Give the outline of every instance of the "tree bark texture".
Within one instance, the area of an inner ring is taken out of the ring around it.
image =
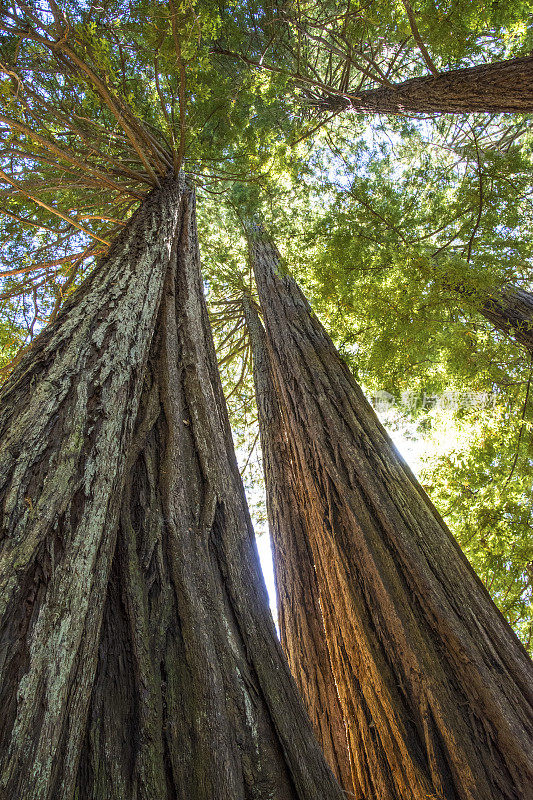
[[[467,113],[479,112],[498,113],[531,113],[533,109],[533,56],[512,59],[444,72],[437,76],[429,75],[410,79],[401,83],[337,97],[333,96],[325,97],[321,102],[321,107],[333,111],[343,108],[368,113],[400,114]]]
[[[509,336],[529,351],[533,357],[533,295],[527,291],[514,287],[507,287],[482,302],[479,307],[481,314],[499,330]]]
[[[265,323],[270,361],[277,385],[294,472],[300,484],[310,520],[307,533],[314,560],[333,670],[355,759],[356,797],[386,800],[426,800],[430,797],[452,800],[523,800],[533,796],[530,756],[533,742],[532,687],[533,670],[528,656],[466,560],[453,537],[393,445],[361,391],[294,281],[284,273],[277,251],[258,225],[248,231],[251,257]]]
[[[498,330],[515,341],[519,345],[523,347],[533,355],[533,295],[525,290],[511,284],[507,284],[489,294],[485,291],[480,291],[468,276],[468,266],[465,262],[465,281],[449,281],[441,277],[437,278],[443,288],[456,293],[469,302],[469,306],[480,314]]]
[[[253,800],[340,799],[341,792],[318,747],[275,634],[259,570],[253,534],[236,462],[203,298],[192,191],[182,179],[169,178],[142,205],[113,245],[109,255],[68,303],[54,324],[44,331],[3,388],[0,397],[0,491],[2,515],[0,621],[0,797],[39,800]]]
[[[278,616],[281,643],[312,722],[317,738],[336,777],[349,794],[353,794],[353,788],[346,729],[333,674],[326,640],[314,563],[307,534],[308,523],[305,519],[305,499],[299,495],[299,488],[293,476],[283,423],[269,362],[264,329],[251,299],[243,298],[244,311],[253,357],[253,368],[266,492],[266,497],[276,585]]]

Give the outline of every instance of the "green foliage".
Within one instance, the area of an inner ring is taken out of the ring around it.
[[[374,0],[357,7],[335,1],[278,6],[254,1],[221,5],[208,0],[160,2],[107,0],[101,4],[72,0],[56,5],[31,0],[28,4],[4,2],[0,13],[0,167],[4,174],[0,196],[0,374],[60,308],[65,297],[83,280],[140,202],[169,169],[184,168],[197,183],[199,227],[206,288],[223,379],[243,473],[259,516],[264,515],[250,357],[242,313],[242,295],[254,292],[242,232],[242,221],[258,215],[272,232],[289,270],[295,274],[349,365],[370,394],[383,389],[398,400],[407,392],[421,398],[450,392],[485,393],[497,401],[485,410],[404,410],[420,459],[426,451],[422,477],[481,577],[523,640],[531,645],[531,408],[522,410],[531,367],[522,351],[478,314],[483,298],[509,283],[531,289],[532,248],[531,162],[533,141],[528,119],[486,115],[414,120],[322,114],[322,100],[428,73],[428,66],[414,37],[403,1]],[[525,54],[532,49],[531,2],[416,1],[412,6],[419,33],[439,70]]]
[[[496,118],[487,130],[486,120],[474,119],[460,128],[447,121],[400,124],[391,143],[378,129],[373,135],[340,124],[312,146],[303,143],[292,151],[292,158],[271,177],[272,186],[258,207],[256,193],[242,186],[233,196],[238,210],[246,215],[259,214],[273,233],[288,266],[304,288],[349,365],[370,395],[380,389],[388,392],[399,401],[407,393],[419,398],[462,394],[489,398],[488,407],[450,409],[439,403],[433,410],[405,409],[412,443],[401,442],[416,459],[423,481],[486,586],[527,646],[531,646],[531,477],[530,404],[522,424],[523,399],[530,375],[530,361],[510,338],[496,331],[478,312],[482,298],[510,282],[528,289],[531,264],[530,147],[519,122],[516,130],[507,128]],[[203,253],[208,273],[224,277],[210,281],[210,298],[215,302],[231,292],[226,268],[248,289],[249,279],[238,218],[225,213],[222,226],[203,227]],[[241,433],[250,422],[252,385],[241,371],[242,350],[222,366],[228,392],[239,386],[229,401],[234,425]],[[255,434],[252,427],[245,448],[247,453]],[[483,185],[481,206],[479,188],[480,172]],[[242,337],[242,323],[235,335]]]
[[[421,0],[411,4],[406,0],[371,0],[357,6],[342,0],[329,0],[323,3],[305,3],[278,5],[249,2],[239,7],[238,20],[230,20],[224,14],[217,49],[236,64],[244,62],[257,69],[267,70],[285,80],[289,89],[300,102],[300,121],[345,106],[346,97],[356,97],[361,90],[394,84],[424,74],[528,54],[533,46],[530,2],[498,2],[484,3],[459,0],[440,2]]]
[[[420,477],[457,537],[461,547],[502,612],[508,619],[527,648],[533,651],[533,520],[531,510],[531,487],[533,479],[533,428],[531,417],[523,422],[518,406],[499,404],[489,413],[475,409],[458,419],[442,414],[431,421],[432,429],[425,448],[426,452]],[[441,443],[447,440],[454,444],[445,451]]]

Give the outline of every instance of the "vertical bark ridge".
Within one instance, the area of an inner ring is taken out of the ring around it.
[[[248,229],[250,252],[265,323],[270,360],[279,392],[294,469],[305,496],[310,519],[308,536],[314,558],[331,658],[359,780],[359,797],[374,796],[389,800],[419,800],[432,796],[453,800],[515,800],[531,796],[531,768],[528,760],[533,738],[531,662],[418,483],[395,448],[294,281],[284,273],[278,252],[258,225]]]
[[[278,615],[281,643],[327,760],[340,783],[350,795],[353,789],[346,731],[328,651],[313,558],[307,538],[307,523],[304,518],[305,501],[291,472],[290,456],[285,440],[284,428],[269,363],[264,329],[251,299],[243,298],[244,312],[253,355],[253,370],[259,425],[276,586]]]
[[[123,473],[122,464],[131,442],[144,371],[181,206],[180,183],[167,183],[163,191],[151,195],[116,241],[107,258],[65,307],[55,323],[44,331],[3,388],[0,397],[0,492],[2,512],[2,535],[0,547],[0,658],[3,714],[0,735],[2,758],[1,789],[7,797],[47,798],[60,773],[63,789],[57,798],[71,795],[94,669],[103,605],[114,548]]]
[[[3,525],[1,577],[8,594],[3,611],[0,657],[4,714],[0,750],[1,796],[53,800],[338,800],[343,796],[320,751],[276,637],[259,568],[252,528],[236,463],[206,310],[200,271],[193,191],[184,181],[170,178],[147,199],[95,274],[70,303],[53,328],[43,334],[4,390],[0,418],[4,437],[0,466]]]
[[[208,621],[212,640],[206,644],[204,657],[209,667],[215,651],[219,660],[220,677],[218,690],[212,673],[207,682],[202,665],[195,664],[193,675],[210,724],[201,728],[205,741],[203,768],[213,781],[217,769],[212,738],[229,725],[234,754],[241,769],[235,771],[245,788],[205,795],[211,797],[246,798],[339,797],[341,792],[323,758],[277,640],[262,579],[251,524],[235,456],[201,282],[195,218],[191,212],[183,246],[187,251],[183,253],[176,283],[177,330],[181,359],[183,402],[178,407],[179,395],[170,370],[166,419],[175,419],[176,431],[180,418],[182,443],[192,437],[199,479],[197,483],[180,480],[192,495],[181,509],[176,507],[181,457],[177,451],[167,454],[168,474],[174,476],[174,490],[166,492],[170,504],[167,514],[183,526],[184,507],[194,508],[194,496],[201,497],[200,507],[191,520],[199,535],[189,538],[189,569],[184,568],[185,534],[180,531],[180,558],[173,561],[177,574],[173,585],[182,585],[189,613],[179,615],[184,629],[187,624],[190,630],[186,643],[190,648],[198,637],[198,627]],[[218,726],[212,724],[215,708],[221,708]],[[224,774],[225,762],[221,757],[220,772]],[[168,348],[168,363],[175,347]],[[196,656],[197,644],[189,657]]]

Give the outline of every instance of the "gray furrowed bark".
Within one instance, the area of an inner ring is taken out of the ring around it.
[[[42,334],[1,392],[0,496],[2,500],[0,670],[3,714],[0,731],[0,798],[26,797],[38,800],[315,800],[340,800],[341,792],[318,747],[275,634],[260,573],[251,524],[235,459],[203,295],[192,188],[171,176],[143,204],[90,279],[71,300],[53,326]]]
[[[352,109],[359,112],[393,114],[428,114],[484,112],[491,113],[531,113],[533,109],[533,55],[443,72],[437,76],[429,75],[413,78],[392,86],[366,90],[341,96],[326,96],[320,102],[320,106],[327,110]]]
[[[42,334],[6,384],[0,395],[0,494],[2,501],[2,533],[0,557],[1,684],[2,720],[0,734],[2,769],[0,786],[7,797],[47,798],[59,769],[63,788],[56,797],[71,796],[94,667],[102,611],[113,552],[125,457],[131,441],[144,370],[181,207],[179,185],[168,183],[162,195],[153,195],[135,215],[105,260],[66,306],[58,321]],[[61,741],[65,740],[62,768],[55,759]]]

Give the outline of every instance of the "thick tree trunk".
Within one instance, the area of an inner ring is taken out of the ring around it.
[[[459,800],[523,800],[532,796],[530,753],[533,746],[532,665],[520,643],[491,600],[433,506],[395,448],[294,281],[283,274],[278,253],[259,228],[249,232],[251,256],[265,322],[271,366],[278,386],[291,458],[312,521],[307,530],[315,564],[333,669],[348,729],[352,754],[356,755],[356,797],[386,800],[425,800],[429,797]]]
[[[289,452],[286,443],[283,423],[269,365],[264,329],[252,301],[246,297],[243,302],[245,315],[253,356],[253,369],[266,490],[267,506],[274,564],[280,637],[281,643],[313,724],[319,742],[334,773],[347,792],[353,793],[353,788],[345,724],[332,671],[325,633],[313,560],[308,540],[304,498],[298,496],[298,486],[292,474]]]
[[[429,75],[410,79],[395,85],[368,90],[342,96],[327,96],[321,102],[321,106],[332,111],[342,108],[368,113],[400,114],[425,113],[465,113],[478,112],[501,113],[531,113],[533,109],[533,55],[444,72],[437,76]]]
[[[507,287],[482,302],[478,307],[481,314],[499,330],[506,334],[528,350],[533,357],[533,295],[521,289],[514,287]]]
[[[236,464],[204,303],[196,235],[193,192],[181,181],[170,178],[146,200],[115,243],[109,255],[67,305],[55,323],[40,336],[3,389],[0,398],[0,495],[2,504],[0,654],[1,695],[0,746],[0,797],[38,800],[259,800],[340,799],[342,794],[320,752],[276,638],[260,576],[252,529]]]
[[[498,330],[511,338],[519,345],[525,348],[533,355],[533,294],[515,286],[509,284],[491,294],[479,291],[468,278],[467,266],[465,263],[465,282],[451,282],[441,277],[437,278],[445,289],[457,293],[468,301],[470,305]]]

